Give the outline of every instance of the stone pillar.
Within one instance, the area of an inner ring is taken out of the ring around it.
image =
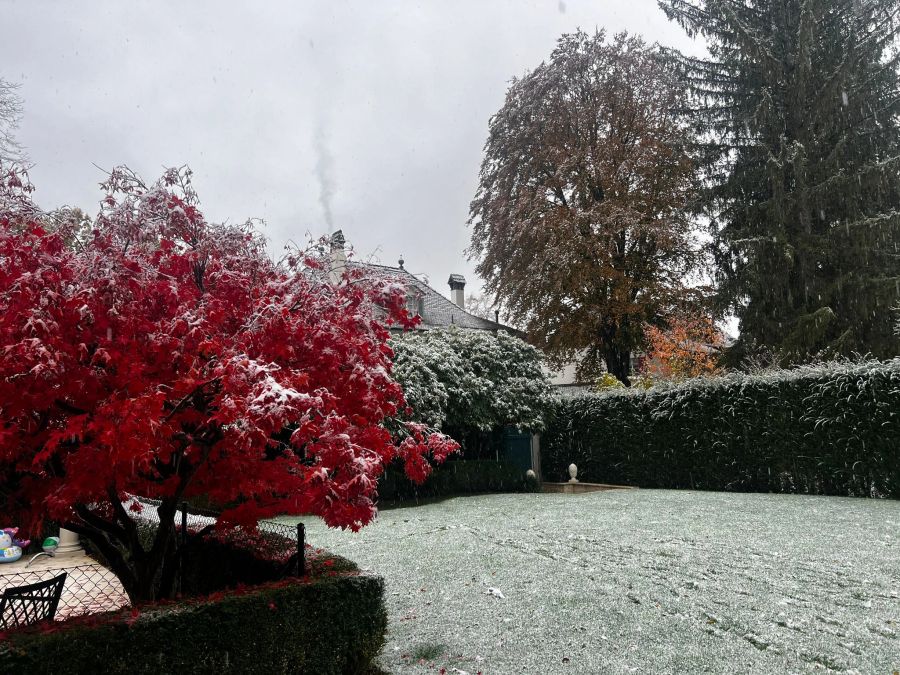
[[[532,432],[531,439],[531,452],[532,468],[536,474],[538,482],[542,482],[541,460],[540,451],[540,435]]]
[[[70,530],[64,528],[60,528],[59,537],[59,545],[55,552],[56,555],[73,554],[83,554],[84,550],[80,543],[78,534]]]

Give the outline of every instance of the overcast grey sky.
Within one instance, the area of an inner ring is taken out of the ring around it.
[[[472,293],[482,286],[466,258],[468,205],[473,196],[490,115],[502,105],[509,80],[526,72],[548,57],[559,35],[576,29],[636,32],[653,41],[695,52],[700,48],[665,18],[653,0],[533,1],[509,0],[406,2],[165,2],[0,0],[0,77],[20,83],[25,115],[18,134],[32,161],[37,200],[45,209],[69,203],[96,213],[102,168],[126,163],[149,180],[158,177],[163,166],[190,164],[207,217],[217,220],[262,217],[275,254],[289,240],[328,232],[327,212],[359,253],[393,265],[402,253],[408,270],[429,275],[432,285],[445,294],[449,273],[465,273]]]

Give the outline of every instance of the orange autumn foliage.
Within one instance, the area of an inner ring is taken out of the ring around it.
[[[653,377],[678,380],[719,373],[720,369],[718,365],[718,355],[724,343],[724,335],[709,316],[694,316],[679,314],[669,319],[667,328],[663,329],[646,323],[644,330],[647,348],[644,372]]]

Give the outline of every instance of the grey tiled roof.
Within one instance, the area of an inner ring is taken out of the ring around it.
[[[454,325],[467,329],[486,330],[504,330],[510,332],[516,331],[502,324],[487,320],[469,313],[403,268],[387,266],[372,263],[348,262],[348,266],[364,270],[368,274],[382,278],[396,280],[410,288],[414,288],[422,298],[420,315],[422,320],[420,325],[423,329],[448,327]]]

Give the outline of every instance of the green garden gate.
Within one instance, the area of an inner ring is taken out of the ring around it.
[[[537,473],[539,468],[534,465],[532,446],[533,448],[532,434],[526,432],[522,432],[512,427],[508,427],[504,432],[503,439],[503,459],[510,464],[521,470],[523,474],[531,468]]]

